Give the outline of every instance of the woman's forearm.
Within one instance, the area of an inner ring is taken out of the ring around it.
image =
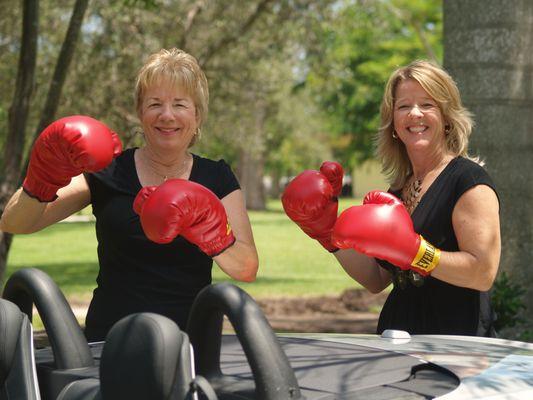
[[[29,196],[21,188],[15,192],[8,202],[0,219],[0,229],[5,232],[16,234],[22,234],[35,232],[35,228],[34,228],[39,221],[41,219],[46,207],[46,203],[42,203],[35,199]]]
[[[255,280],[258,268],[258,257],[257,252],[254,246],[238,240],[235,243],[219,255],[215,256],[213,259],[226,274],[236,280],[246,282],[251,282]]]

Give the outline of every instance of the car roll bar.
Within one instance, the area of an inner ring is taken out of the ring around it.
[[[220,355],[222,334],[223,316],[226,315],[231,323],[240,342],[252,371],[255,383],[255,398],[265,400],[272,400],[303,399],[293,370],[271,327],[257,303],[245,292],[236,286],[228,283],[221,283],[208,286],[201,291],[194,301],[187,325],[187,332],[195,352],[196,372],[206,378],[214,388],[222,387],[225,376],[221,371],[220,364]]]
[[[2,297],[16,304],[28,317],[31,322],[34,303],[42,320],[51,346],[57,369],[71,369],[85,367],[91,367],[95,365],[88,343],[76,318],[66,299],[54,281],[44,272],[36,268],[24,268],[13,273],[5,285]]]

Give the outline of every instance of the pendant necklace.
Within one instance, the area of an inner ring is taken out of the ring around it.
[[[163,174],[159,172],[155,166],[156,162],[151,159],[148,155],[145,155],[145,157],[149,162],[150,167],[153,172],[158,176],[163,179],[163,183],[169,179],[175,178],[180,176],[185,170],[187,166],[188,156],[187,152],[184,159],[179,168],[175,171],[167,174]]]

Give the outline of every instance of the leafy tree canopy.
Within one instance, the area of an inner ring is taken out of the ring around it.
[[[305,79],[305,84],[314,94],[315,98],[327,115],[329,126],[332,133],[332,146],[336,157],[349,167],[372,156],[372,138],[379,125],[379,108],[385,82],[394,69],[413,60],[422,58],[440,62],[442,55],[442,7],[440,1],[412,0],[384,0],[380,1],[348,1],[336,3],[335,17],[321,25],[322,46],[319,52],[307,55],[310,69]]]

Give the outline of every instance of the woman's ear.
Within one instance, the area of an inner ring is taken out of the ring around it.
[[[199,114],[198,109],[196,106],[196,103],[195,105],[195,113],[197,128],[198,130],[200,127],[201,120],[200,116],[200,112]]]

